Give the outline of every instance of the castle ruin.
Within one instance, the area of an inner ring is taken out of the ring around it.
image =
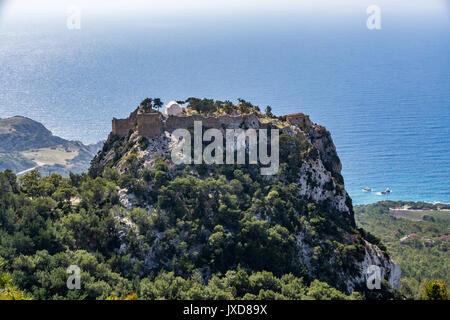
[[[139,106],[127,119],[119,119],[113,118],[112,123],[112,133],[119,136],[126,136],[132,130],[137,130],[138,135],[151,138],[159,135],[166,131],[171,132],[182,127],[186,129],[194,126],[194,121],[201,121],[204,127],[215,128],[223,130],[227,128],[233,129],[244,128],[259,128],[264,129],[269,127],[269,124],[261,123],[256,115],[252,114],[232,115],[209,116],[198,114],[187,115],[185,112],[178,115],[166,115],[154,110],[144,110]],[[286,116],[286,121],[291,124],[301,128],[312,125],[312,123],[308,116],[302,113],[290,114]]]

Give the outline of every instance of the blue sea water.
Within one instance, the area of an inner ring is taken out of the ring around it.
[[[387,198],[376,194],[389,186],[393,191],[389,199],[450,203],[450,26],[448,14],[433,16],[415,16],[413,21],[404,21],[385,16],[382,30],[370,31],[365,27],[366,15],[345,17],[340,23],[325,23],[312,19],[287,19],[281,13],[266,19],[246,17],[204,18],[147,23],[142,17],[102,22],[85,19],[81,30],[65,30],[65,22],[0,26],[0,117],[23,115],[41,122],[58,136],[90,143],[106,138],[111,128],[111,117],[126,117],[144,97],[160,97],[166,102],[193,96],[235,100],[243,97],[264,109],[269,104],[277,115],[304,111],[315,122],[323,125],[331,132],[342,162],[346,188],[355,204],[370,203]],[[366,186],[374,188],[374,192],[364,193],[361,189]]]

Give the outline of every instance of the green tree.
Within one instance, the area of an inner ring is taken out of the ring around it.
[[[154,98],[153,103],[155,108],[158,110],[162,107],[163,103],[160,98]]]
[[[143,100],[140,104],[144,109],[147,112],[151,110],[152,109],[152,105],[153,99],[151,98],[147,98]]]
[[[427,300],[448,300],[448,291],[447,286],[445,281],[438,279],[440,280],[427,280],[424,282],[422,294],[422,299]]]
[[[21,189],[24,193],[32,197],[40,196],[43,192],[40,187],[41,173],[37,170],[32,170],[32,171],[19,178]]]

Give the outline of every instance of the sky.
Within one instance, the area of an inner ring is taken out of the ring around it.
[[[407,15],[413,12],[425,14],[429,12],[439,12],[449,14],[450,10],[449,0],[325,0],[198,0],[97,0],[39,0],[35,1],[25,0],[0,0],[0,19],[9,23],[20,22],[21,19],[33,19],[56,18],[67,15],[68,7],[77,6],[86,14],[101,16],[105,17],[131,15],[144,13],[150,17],[162,16],[166,18],[173,16],[208,16],[238,14],[259,15],[266,13],[280,12],[293,14],[298,13],[313,13],[317,16],[333,14],[349,14],[359,12],[371,5],[375,4],[388,11],[395,12],[400,15]]]
[[[251,30],[257,33],[259,29],[275,30],[282,26],[295,29],[304,28],[313,31],[322,32],[328,28],[343,26],[347,28],[358,28],[365,26],[368,15],[366,9],[373,4],[377,5],[381,8],[383,29],[395,26],[413,30],[421,25],[434,25],[442,29],[442,24],[448,25],[450,20],[450,0],[247,0],[47,0],[0,0],[0,32],[67,32],[66,22],[70,14],[70,8],[74,6],[80,10],[82,30],[89,32],[103,31],[112,32],[135,28],[191,30],[195,33],[201,33],[206,31],[232,29],[237,30]]]

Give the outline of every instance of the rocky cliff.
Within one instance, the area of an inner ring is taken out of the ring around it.
[[[143,272],[156,272],[161,269],[173,270],[182,274],[193,268],[201,270],[205,278],[212,273],[239,266],[254,270],[267,270],[281,274],[289,272],[300,275],[309,280],[318,279],[345,291],[367,291],[366,282],[368,267],[374,265],[380,268],[384,286],[400,287],[400,270],[385,250],[377,247],[378,239],[355,226],[352,202],[346,191],[341,173],[342,167],[330,134],[324,127],[311,122],[307,116],[301,115],[278,117],[264,115],[257,109],[251,109],[247,114],[232,118],[221,114],[203,115],[204,119],[214,117],[221,131],[231,128],[280,129],[280,167],[277,174],[265,177],[260,175],[257,165],[175,165],[171,160],[171,151],[182,143],[169,129],[150,137],[140,136],[138,129],[132,129],[127,136],[110,135],[104,146],[92,163],[91,174],[102,175],[111,168],[117,170],[120,200],[128,210],[158,221],[158,228],[147,228],[139,223],[139,219],[118,211],[116,221],[122,227],[121,252],[145,259]],[[191,121],[178,120],[179,125],[191,131]]]

